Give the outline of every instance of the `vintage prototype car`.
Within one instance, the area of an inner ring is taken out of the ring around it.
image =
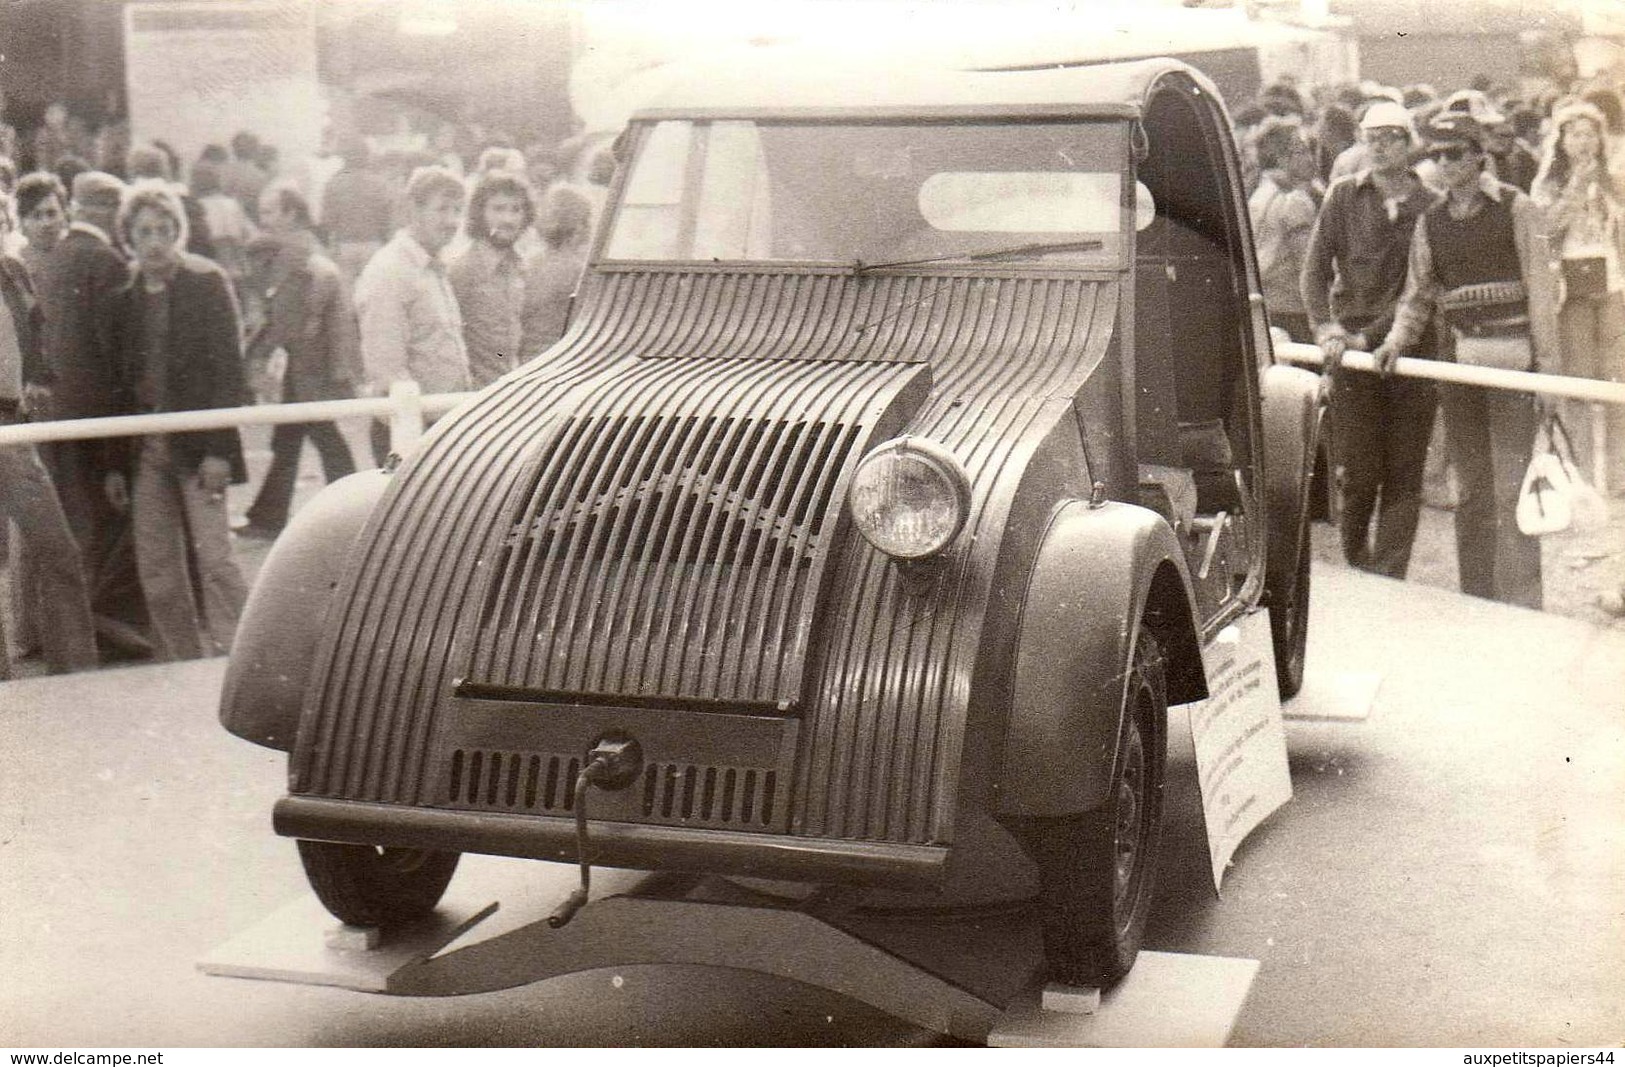
[[[290,788],[273,813],[276,832],[296,839],[313,888],[336,917],[356,924],[388,924],[434,907],[462,851],[735,876],[950,896],[993,873],[1037,900],[1051,972],[1067,982],[1109,983],[1132,966],[1152,899],[1162,811],[1167,706],[1206,695],[1201,647],[1238,616],[1268,606],[1283,693],[1301,681],[1309,588],[1305,495],[1321,410],[1314,376],[1274,364],[1229,126],[1210,83],[1183,64],[1162,60],[1081,69],[990,73],[885,72],[858,84],[739,69],[671,92],[631,121],[623,165],[565,338],[440,422],[399,466],[338,481],[304,509],[274,548],[250,600],[223,694],[222,721],[236,735],[290,753]]]

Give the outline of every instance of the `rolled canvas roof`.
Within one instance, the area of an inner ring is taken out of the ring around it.
[[[757,116],[767,113],[810,116],[855,112],[941,114],[1017,110],[1051,111],[1068,114],[1131,117],[1138,113],[1154,81],[1171,72],[1183,72],[1211,92],[1211,82],[1187,64],[1166,58],[1054,68],[995,71],[946,69],[913,63],[880,65],[796,50],[760,54],[740,57],[725,65],[698,64],[670,71],[668,84],[633,116],[638,119],[678,115]]]

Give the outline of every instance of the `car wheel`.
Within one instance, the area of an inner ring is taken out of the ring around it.
[[[309,883],[327,910],[342,922],[355,926],[374,927],[397,925],[429,914],[439,902],[458,864],[460,853],[299,840],[297,846]]]
[[[1340,502],[1333,474],[1334,466],[1331,457],[1330,434],[1323,434],[1317,448],[1315,463],[1309,489],[1309,517],[1311,521],[1338,525],[1340,511]]]
[[[1291,560],[1271,562],[1268,585],[1271,633],[1280,699],[1292,698],[1301,690],[1304,678],[1311,584],[1312,551],[1310,541],[1310,523],[1305,515],[1299,524],[1296,549]]]
[[[1156,637],[1143,625],[1135,646],[1109,794],[1101,809],[1072,817],[1037,820],[1027,836],[1029,852],[1039,869],[1043,942],[1051,979],[1068,985],[1107,987],[1127,973],[1137,956],[1153,900],[1162,823],[1167,701],[1164,660]]]

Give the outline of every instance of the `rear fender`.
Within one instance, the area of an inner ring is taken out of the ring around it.
[[[1104,802],[1114,760],[1127,681],[1126,666],[1141,625],[1154,626],[1166,658],[1170,705],[1207,696],[1195,621],[1195,607],[1188,570],[1176,538],[1164,518],[1147,509],[1118,502],[1095,507],[1073,501],[1054,512],[1029,580],[1019,624],[1009,727],[1006,736],[996,811],[1002,816],[1059,816],[1094,810]]]
[[[239,625],[222,691],[219,717],[227,731],[268,748],[290,751],[296,734],[308,678],[332,600],[359,531],[389,482],[389,475],[378,469],[354,474],[331,484],[300,510],[275,543],[250,594]]]
[[[1262,406],[1268,523],[1268,550],[1271,574],[1282,568],[1289,574],[1296,561],[1281,558],[1297,550],[1299,524],[1307,519],[1306,510],[1324,409],[1319,376],[1300,368],[1273,364],[1262,375]]]

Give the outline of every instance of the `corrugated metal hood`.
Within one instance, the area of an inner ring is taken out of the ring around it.
[[[562,397],[548,416],[553,426],[518,475],[505,505],[509,527],[492,557],[464,680],[472,686],[525,690],[549,699],[654,698],[788,709],[800,705],[810,617],[845,509],[838,507],[854,465],[871,445],[905,425],[929,390],[929,365],[876,362],[828,363],[752,360],[699,364],[676,360],[640,360],[598,373]]]
[[[966,695],[957,682],[976,646],[981,610],[897,646],[888,677],[909,661],[907,690],[846,706],[862,656],[819,632],[832,626],[873,634],[896,612],[889,569],[869,574],[872,551],[845,533],[844,488],[856,461],[873,445],[906,429],[931,435],[961,454],[979,485],[1025,441],[1070,412],[1070,398],[1106,351],[1116,284],[1082,279],[632,271],[601,276],[569,336],[543,357],[440,423],[400,471],[371,519],[336,597],[292,761],[292,792],[383,803],[436,803],[434,750],[462,691],[511,692],[536,699],[801,713],[807,739],[798,802],[816,832],[921,839],[934,835],[956,762]],[[844,738],[857,721],[907,710],[918,746],[897,749],[899,782],[917,782],[892,797],[913,815],[876,824],[829,793],[824,777],[850,759]],[[978,487],[969,553],[942,595],[979,599],[973,578],[998,549],[1000,523]]]

